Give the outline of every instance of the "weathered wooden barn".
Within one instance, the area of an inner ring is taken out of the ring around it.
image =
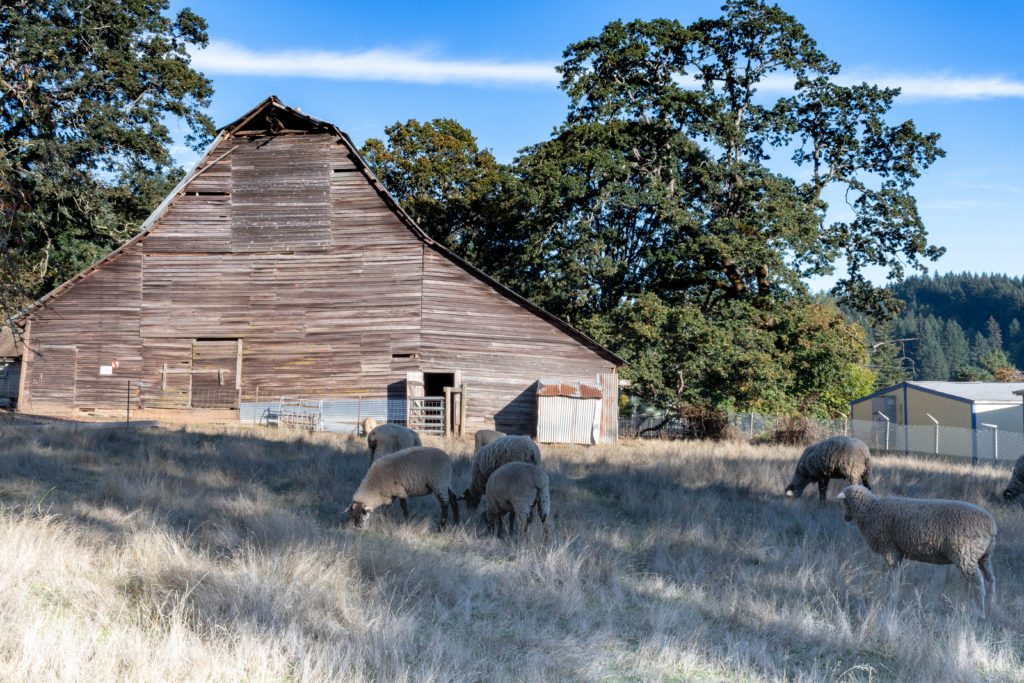
[[[222,130],[201,161],[145,222],[135,238],[39,300],[21,315],[26,350],[23,356],[19,403],[21,410],[41,412],[110,407],[183,410],[226,407],[284,396],[386,398],[397,401],[465,386],[465,426],[532,434],[536,427],[537,381],[541,378],[597,384],[603,389],[602,439],[615,438],[619,357],[577,330],[501,285],[435,242],[406,215],[373,174],[348,136],[335,126],[282,104],[273,96]]]

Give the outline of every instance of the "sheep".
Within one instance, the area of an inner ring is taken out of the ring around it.
[[[404,449],[422,445],[419,435],[414,431],[402,425],[386,423],[373,428],[367,436],[367,443],[369,448],[370,462],[374,461],[375,457],[395,452]]]
[[[486,483],[493,472],[506,463],[515,462],[527,462],[539,467],[541,463],[541,455],[538,445],[528,436],[504,436],[480,448],[474,455],[472,463],[471,483],[460,498],[466,501],[467,510],[475,510],[485,492]]]
[[[846,521],[854,521],[871,550],[882,555],[892,575],[891,594],[894,600],[898,592],[898,569],[903,560],[907,559],[935,564],[952,564],[958,567],[975,589],[981,619],[986,615],[986,591],[989,605],[994,605],[995,581],[991,561],[997,529],[993,516],[983,508],[966,502],[937,499],[917,499],[877,496],[864,487],[853,485],[846,488],[836,497],[844,503]]]
[[[479,430],[474,435],[474,440],[475,444],[474,449],[474,455],[484,446],[502,437],[507,436],[504,432],[493,430]]]
[[[521,520],[519,538],[523,536],[533,518],[533,509],[537,508],[544,531],[544,539],[547,539],[546,521],[550,511],[549,477],[539,466],[523,462],[510,462],[496,469],[486,483],[487,509],[483,516],[488,533],[492,533],[497,525],[497,536],[501,539],[504,525],[503,516],[508,512],[510,536],[515,534],[517,516]]]
[[[353,496],[348,512],[355,525],[360,527],[369,514],[379,506],[391,504],[396,498],[400,501],[404,518],[409,519],[406,498],[434,494],[440,503],[439,531],[446,526],[448,509],[452,509],[454,522],[458,524],[460,520],[457,499],[451,488],[453,462],[446,452],[438,448],[415,446],[382,456],[373,462]]]
[[[861,484],[870,490],[870,454],[867,445],[858,439],[845,436],[834,436],[807,447],[801,455],[791,482],[785,491],[786,497],[800,497],[808,484],[813,481],[818,483],[820,502],[825,503],[830,478],[845,478],[852,484]]]
[[[1008,501],[1013,499],[1024,491],[1024,455],[1021,455],[1016,461],[1014,466],[1009,484],[1003,493],[1004,498]]]
[[[362,420],[361,425],[362,434],[369,435],[378,424],[375,418],[371,417],[367,417]]]

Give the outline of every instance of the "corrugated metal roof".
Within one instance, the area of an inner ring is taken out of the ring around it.
[[[552,397],[556,396],[573,398],[596,399],[601,399],[603,395],[601,388],[595,384],[589,384],[581,382],[561,382],[553,380],[540,380],[538,383],[537,395],[540,397]]]
[[[1010,382],[1006,383],[992,382],[909,381],[907,385],[958,397],[975,402],[1006,403],[1021,403],[1019,392],[1024,391],[1024,382]]]
[[[0,330],[0,357],[9,358],[16,358],[22,355],[20,342],[16,340],[11,329],[3,326]]]

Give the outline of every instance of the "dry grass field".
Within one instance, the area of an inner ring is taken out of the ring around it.
[[[959,498],[991,509],[1000,527],[994,565],[998,583],[996,611],[980,626],[972,619],[966,581],[943,567],[911,563],[903,573],[900,601],[890,603],[884,562],[870,551],[834,500],[819,508],[813,486],[795,503],[781,496],[800,450],[729,442],[625,442],[614,448],[541,447],[553,485],[549,542],[542,545],[538,528],[519,546],[484,536],[477,517],[452,530],[436,533],[437,500],[412,499],[409,524],[376,518],[362,531],[340,522],[368,463],[364,441],[356,438],[227,427],[88,429],[65,426],[23,427],[0,421],[0,680],[264,681],[867,680],[1024,680],[1024,506],[1005,506],[996,499],[1010,468],[894,458],[875,459],[876,490],[883,494]],[[454,456],[459,491],[468,484],[471,441],[441,443]]]

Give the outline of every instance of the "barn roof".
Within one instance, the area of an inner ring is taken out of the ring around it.
[[[404,210],[377,177],[349,136],[332,124],[285,105],[274,94],[269,97],[238,119],[218,130],[218,134],[191,170],[141,225],[140,230],[134,237],[98,261],[42,297],[14,317],[22,321],[33,312],[71,287],[145,237],[190,182],[219,160],[220,156],[211,160],[210,155],[220,142],[237,135],[270,135],[294,133],[327,133],[336,136],[349,150],[353,159],[367,175],[388,206],[413,233],[426,244],[485,283],[552,324],[598,350],[600,354],[620,366],[627,364],[621,357],[564,321],[510,289],[432,239]]]

